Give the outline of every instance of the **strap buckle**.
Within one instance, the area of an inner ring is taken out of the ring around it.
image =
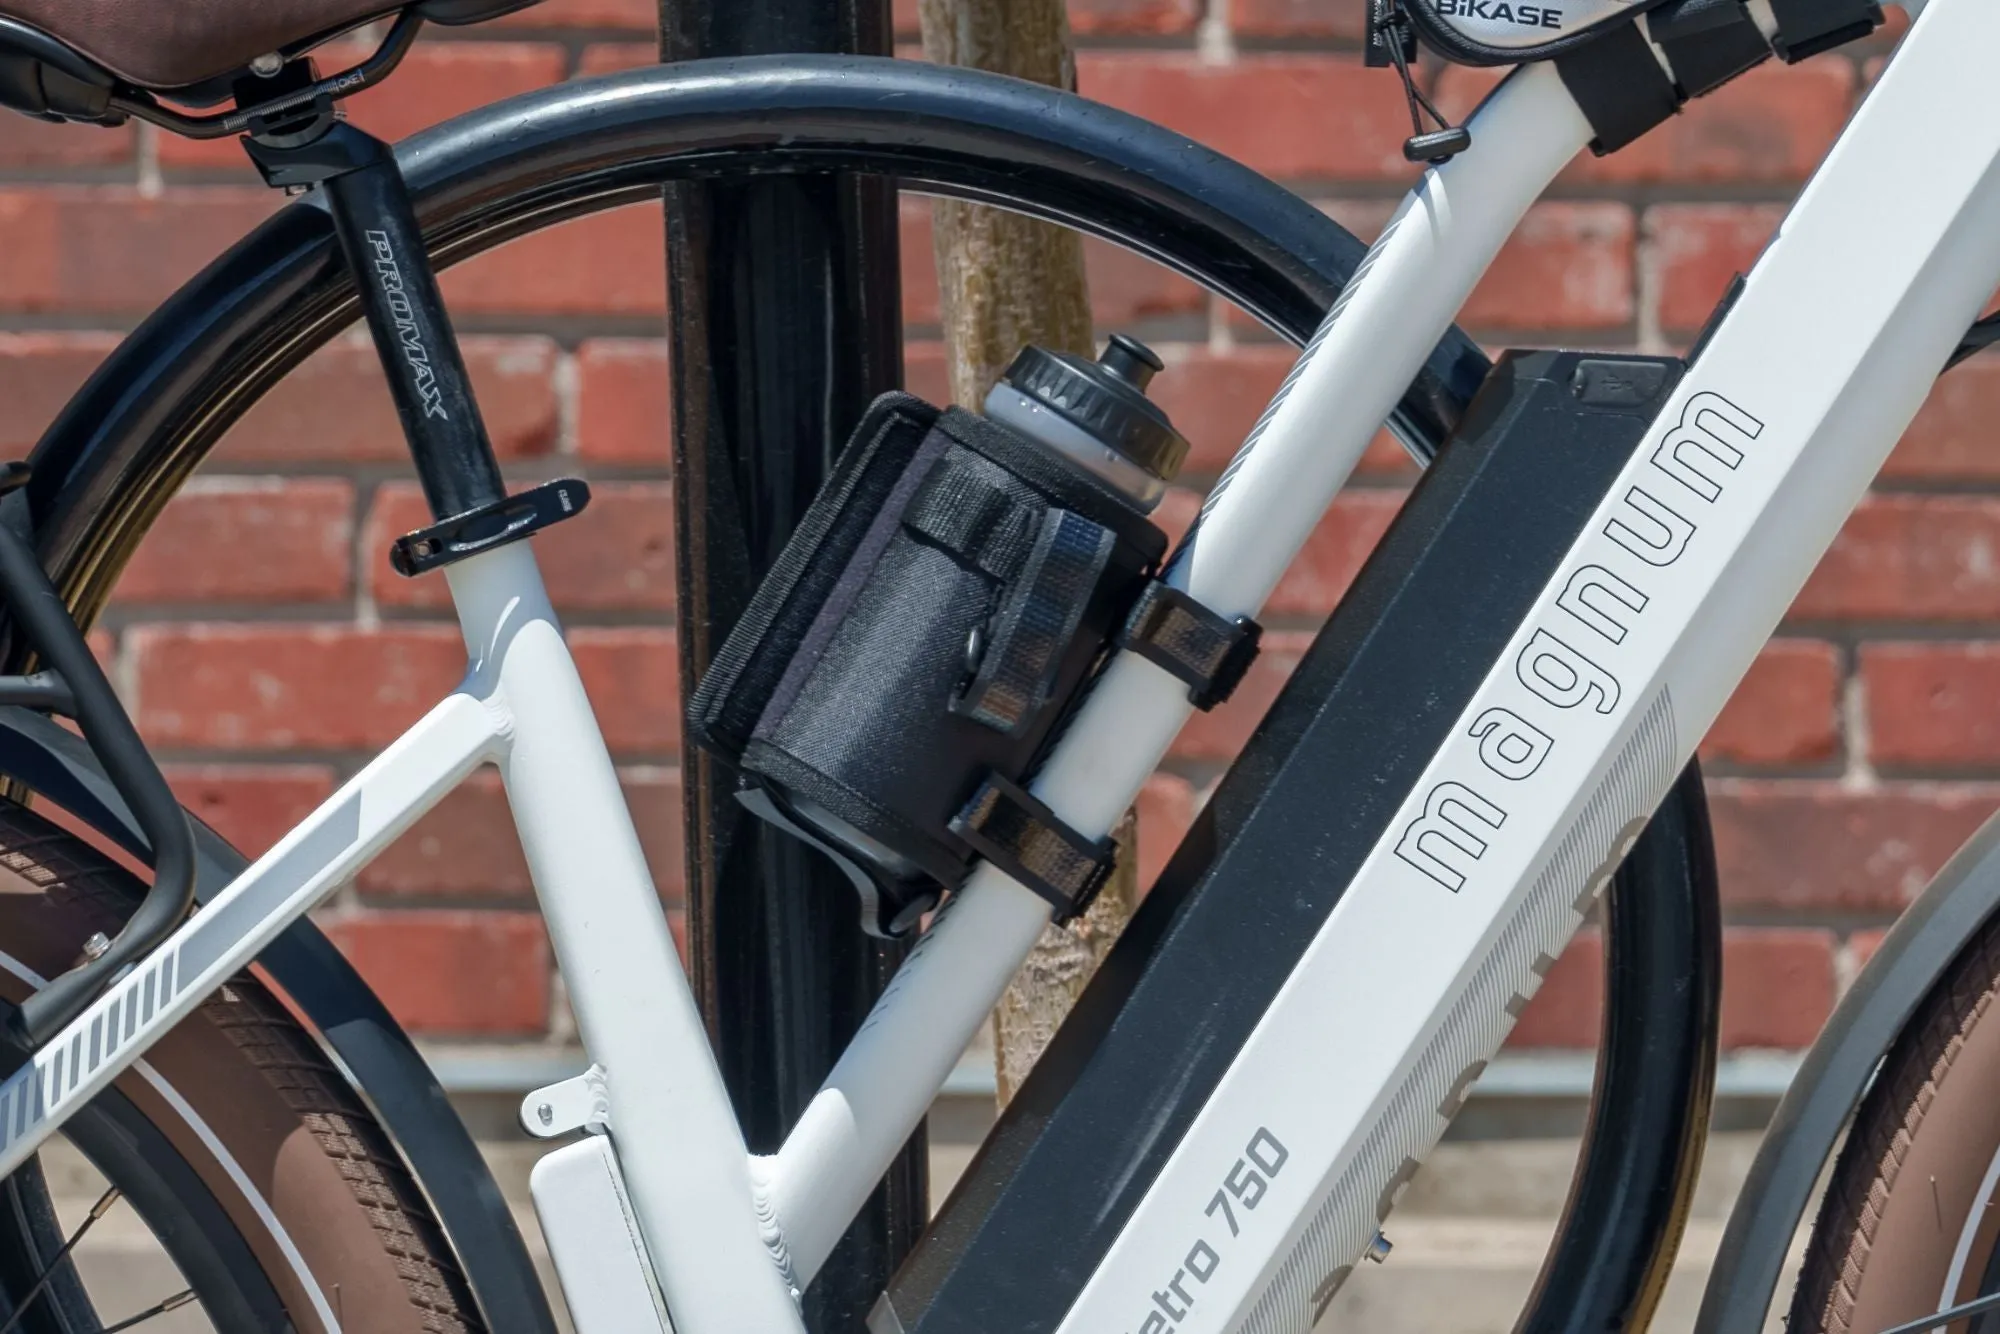
[[[1055,923],[1068,921],[1084,912],[1115,868],[1115,844],[1109,839],[1093,840],[1071,827],[1035,796],[998,774],[989,772],[971,799],[949,823],[949,830],[984,858],[1052,905]]]
[[[1117,642],[1187,683],[1189,701],[1205,712],[1226,701],[1240,684],[1259,651],[1262,627],[1250,617],[1226,618],[1199,603],[1184,592],[1160,581],[1149,582],[1128,616]]]

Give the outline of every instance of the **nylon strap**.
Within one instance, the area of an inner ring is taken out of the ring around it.
[[[1555,58],[1557,72],[1596,134],[1591,147],[1599,156],[1615,152],[1675,115],[1683,99],[1655,57],[1636,21],[1613,24],[1597,39]]]
[[[982,857],[1053,905],[1055,922],[1064,922],[1083,912],[1110,875],[1115,863],[1115,845],[1109,839],[1094,842],[1068,825],[1031,794],[995,773],[989,773],[974,795],[948,827]]]
[[[1127,618],[1119,643],[1163,668],[1189,685],[1188,698],[1204,712],[1229,699],[1257,655],[1262,627],[1249,618],[1225,619],[1169,584],[1150,581]]]
[[[1795,63],[1811,56],[1869,35],[1885,20],[1878,0],[1770,0],[1771,10],[1779,28],[1773,44],[1786,63]]]
[[[1038,508],[1022,502],[951,450],[935,466],[904,513],[904,525],[957,555],[1002,583],[1014,577],[1034,543],[1039,515]]]
[[[1672,0],[1649,13],[1647,21],[1653,40],[1665,51],[1683,97],[1691,99],[1705,95],[1769,58],[1773,50],[1741,0]]]
[[[1052,509],[1044,512],[1041,528],[1016,577],[1007,586],[973,679],[951,703],[951,709],[1009,736],[1021,732],[1039,717],[1051,698],[1070,646],[1117,544],[1115,533],[1066,510]]]
[[[1616,151],[1670,118],[1689,99],[1706,95],[1763,61],[1774,51],[1790,64],[1867,35],[1883,22],[1879,0],[1769,0],[1779,31],[1768,43],[1742,0],[1667,0],[1646,12],[1644,33],[1637,21],[1612,24],[1601,37],[1554,58],[1559,74],[1596,133],[1592,148],[1600,155]],[[1673,73],[1669,78],[1652,52],[1646,33],[1665,55]]]

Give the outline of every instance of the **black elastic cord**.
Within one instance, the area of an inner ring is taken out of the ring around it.
[[[1411,30],[1400,0],[1375,0],[1375,27],[1384,48],[1402,83],[1413,127],[1413,134],[1403,148],[1408,160],[1440,164],[1470,146],[1470,137],[1462,127],[1454,127],[1420,90],[1408,64],[1406,48]],[[1422,113],[1427,113],[1439,128],[1435,131],[1426,131]]]

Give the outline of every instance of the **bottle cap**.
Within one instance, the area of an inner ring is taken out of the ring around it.
[[[1112,334],[1103,355],[1095,362],[1033,346],[1024,347],[1000,378],[1002,382],[1043,405],[1157,477],[1171,481],[1184,462],[1190,446],[1161,409],[1144,394],[1148,382],[1165,365],[1151,349],[1124,334]]]

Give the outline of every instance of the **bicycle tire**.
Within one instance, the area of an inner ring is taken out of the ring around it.
[[[304,1029],[256,977],[246,972],[227,983],[64,1127],[64,1133],[127,1198],[187,1279],[212,1324],[228,1334],[339,1329],[429,1334],[486,1329],[454,1256],[384,1130]],[[17,1005],[40,979],[68,968],[81,941],[95,931],[115,932],[144,895],[144,883],[90,844],[16,802],[0,800],[0,1004]],[[0,1310],[14,1315],[52,1255],[45,1188],[36,1174],[10,1176],[0,1207]],[[21,1315],[21,1334],[84,1334],[102,1324],[69,1266]]]
[[[2000,923],[1999,917],[1985,922],[1923,999],[1890,1049],[1859,1108],[1823,1198],[1794,1295],[1788,1327],[1795,1334],[1872,1334],[2000,1290],[2000,1119],[1993,1112],[2000,1099]],[[1989,1313],[1949,1326],[1965,1334],[2000,1334],[2000,1313]]]
[[[860,170],[898,176],[926,191],[992,202],[1084,229],[1165,263],[1240,304],[1297,344],[1308,336],[1366,249],[1307,203],[1193,142],[1114,110],[1017,81],[901,61],[793,57],[691,63],[587,80],[516,98],[424,133],[398,149],[427,236],[441,267],[552,223],[654,195],[665,180],[730,172]],[[224,432],[259,396],[353,317],[352,283],[336,260],[325,212],[308,200],[280,212],[154,314],[98,372],[35,450],[35,481],[8,503],[26,506],[44,561],[79,620],[88,623],[153,518]],[[1620,1093],[1593,1106],[1594,1127],[1618,1126],[1643,1109],[1671,1108],[1682,1133],[1645,1141],[1593,1132],[1584,1172],[1619,1189],[1577,1192],[1576,1200],[1646,1200],[1615,1219],[1576,1214],[1552,1262],[1586,1244],[1602,1263],[1631,1273],[1581,1303],[1565,1282],[1545,1284],[1537,1297],[1544,1314],[1629,1310],[1629,1300],[1605,1294],[1645,1291],[1665,1260],[1692,1182],[1713,1071],[1714,1016],[1687,1002],[1712,990],[1720,947],[1697,925],[1712,908],[1713,876],[1684,875],[1685,858],[1663,879],[1650,870],[1614,896],[1607,951],[1612,984],[1603,1087]],[[1390,424],[1420,459],[1436,451],[1487,367],[1475,343],[1452,329],[1402,401]],[[1669,1043],[1632,1040],[1618,1013],[1661,1012],[1686,1014]],[[1655,825],[1683,843],[1700,800],[1699,777]]]

